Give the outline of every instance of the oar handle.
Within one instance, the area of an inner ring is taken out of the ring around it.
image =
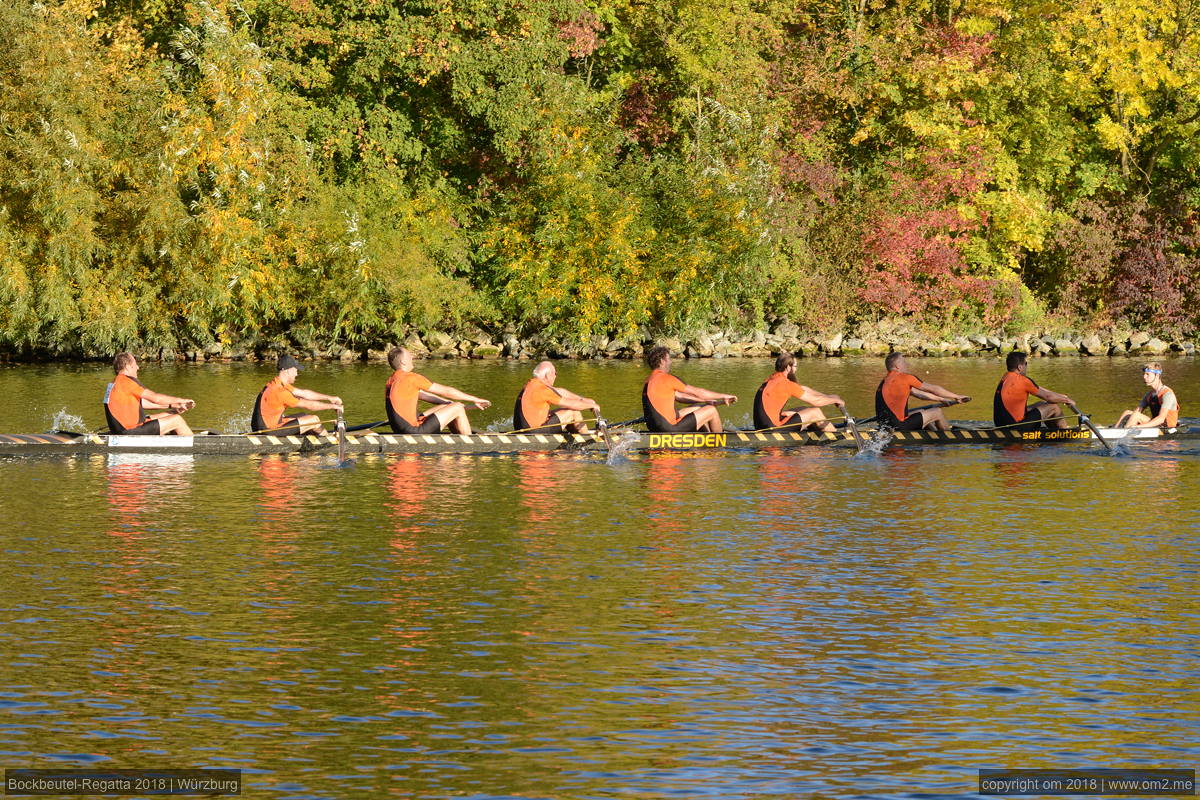
[[[1089,429],[1094,437],[1098,439],[1108,452],[1114,450],[1112,446],[1103,436],[1093,423],[1088,415],[1084,414],[1073,404],[1068,404],[1068,406],[1079,418],[1081,423]]]

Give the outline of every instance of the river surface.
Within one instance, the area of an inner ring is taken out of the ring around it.
[[[245,796],[271,798],[974,797],[977,769],[1036,767],[1194,767],[1200,758],[1200,442],[1139,445],[1111,457],[1091,445],[891,448],[867,457],[835,449],[633,456],[609,464],[601,455],[363,456],[341,467],[328,457],[110,456],[0,459],[0,767],[242,768]],[[106,365],[0,367],[3,432],[101,428]],[[196,398],[193,426],[246,431],[251,403],[272,370],[252,364],[146,365],[140,377],[154,390]],[[1138,361],[1116,359],[1034,360],[1029,374],[1108,423],[1143,393]],[[479,427],[501,427],[532,364],[418,362],[418,371],[495,401],[473,417]],[[558,383],[599,400],[610,421],[638,416],[641,367],[630,363],[562,363]],[[385,366],[319,364],[301,373],[299,385],[344,397],[350,423],[380,419]],[[913,361],[920,376],[978,399],[949,411],[957,419],[988,419],[1001,362],[982,358]],[[801,381],[844,396],[854,414],[869,416],[881,363],[850,359],[801,361]],[[746,425],[754,390],[771,370],[767,361],[676,362],[683,381],[741,395],[725,419]],[[1165,363],[1189,419],[1200,409],[1200,362],[1176,358]]]

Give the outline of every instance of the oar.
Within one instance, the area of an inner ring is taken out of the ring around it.
[[[337,411],[336,429],[338,438],[338,461],[339,465],[345,462],[346,440],[346,428],[343,415],[343,411],[339,408]]]
[[[234,435],[249,436],[254,436],[273,433],[291,426],[294,421],[263,430],[246,432]],[[319,425],[323,425],[329,422],[336,422],[336,419],[332,420],[319,420]],[[324,433],[323,429],[304,435],[316,435],[320,433]]]
[[[367,423],[351,426],[344,428],[348,432],[353,432],[372,429],[389,423],[387,420],[377,421],[378,422]]]
[[[607,449],[611,453],[613,446],[608,431],[608,424],[604,418],[598,416],[596,420],[597,429],[604,441]]]
[[[1067,405],[1079,418],[1082,424],[1088,428],[1095,437],[1101,441],[1107,452],[1112,452],[1113,448],[1111,444],[1105,439],[1087,415],[1082,414],[1078,408],[1072,404]]]
[[[620,428],[639,423],[645,422],[645,416],[640,416],[626,421],[625,421],[609,425],[608,428],[613,429]]]
[[[914,413],[929,409],[947,407],[953,405],[958,404],[958,401],[941,401],[939,402],[913,408],[908,410],[906,416],[908,416]],[[865,425],[872,423],[877,423],[879,420],[879,415],[875,415],[864,419],[857,420],[857,424]],[[968,402],[969,398],[961,402]]]
[[[859,453],[865,452],[865,444],[864,439],[859,431],[856,423],[846,407],[842,405],[842,410],[845,417],[847,426],[850,428],[855,440]]]

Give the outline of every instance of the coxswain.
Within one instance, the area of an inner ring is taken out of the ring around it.
[[[782,353],[776,360],[774,373],[760,386],[754,401],[754,425],[757,430],[801,431],[806,429],[827,432],[835,431],[834,423],[826,419],[820,407],[836,405],[845,413],[845,404],[839,396],[822,393],[796,382],[796,358],[790,353]],[[789,398],[794,398],[811,406],[803,409],[783,409]]]
[[[910,373],[906,357],[901,353],[895,352],[888,355],[885,360],[887,374],[878,386],[875,400],[876,416],[880,425],[899,431],[928,430],[949,430],[949,425],[941,408],[928,408],[909,411],[907,405],[909,395],[924,400],[939,402],[945,405],[968,402],[970,397],[951,392],[940,386],[925,382]]]
[[[1148,388],[1137,408],[1124,411],[1115,427],[1122,428],[1149,428],[1160,427],[1173,428],[1178,425],[1179,413],[1179,405],[1175,392],[1162,382],[1162,368],[1160,362],[1150,362],[1143,367],[1143,379]]]
[[[555,386],[556,369],[550,361],[542,361],[533,369],[533,376],[526,384],[518,395],[514,406],[513,423],[515,431],[526,433],[546,433],[559,432],[590,433],[581,412],[591,410],[599,417],[600,407],[593,399],[579,396],[564,388]]]
[[[385,386],[385,408],[392,430],[397,433],[407,434],[438,433],[448,428],[455,433],[468,434],[472,432],[464,404],[472,404],[481,411],[491,406],[490,401],[463,392],[453,387],[431,382],[428,378],[413,371],[413,356],[406,347],[394,347],[388,354],[389,365],[394,369]],[[434,404],[423,414],[418,414],[418,401]]]
[[[722,423],[715,404],[729,405],[737,401],[736,396],[687,385],[674,376],[670,375],[671,359],[669,348],[655,345],[646,355],[646,363],[652,370],[645,382],[642,395],[644,415],[647,426],[651,432],[667,433],[704,431],[717,433],[723,431]],[[676,410],[676,402],[695,404]]]
[[[1062,405],[1071,406],[1075,403],[1069,396],[1041,387],[1026,375],[1028,360],[1027,354],[1015,350],[1006,356],[1006,372],[996,389],[994,397],[994,423],[996,427],[1024,431],[1038,430],[1042,427],[1063,429],[1069,427],[1062,411]],[[1040,398],[1041,402],[1026,405],[1028,396]]]
[[[128,352],[121,352],[114,357],[113,365],[116,375],[113,381],[107,385],[104,401],[104,410],[110,432],[119,435],[166,435],[193,436],[192,431],[181,415],[195,406],[194,400],[166,395],[147,389],[137,379],[139,368],[136,358]],[[165,413],[146,415],[146,409],[171,409]]]
[[[333,410],[342,411],[344,407],[340,397],[327,395],[293,386],[302,365],[293,357],[285,354],[277,359],[278,375],[262,389],[256,399],[252,416],[251,425],[253,432],[267,432],[282,436],[297,435],[324,430],[323,424],[316,414],[284,415],[288,408],[302,408],[310,411]]]

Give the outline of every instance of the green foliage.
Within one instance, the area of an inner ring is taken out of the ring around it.
[[[154,0],[145,3],[13,0],[0,11],[0,349],[98,355],[130,345],[175,348],[223,342],[379,345],[412,329],[515,325],[569,339],[635,331],[676,332],[713,323],[748,328],[775,314],[820,331],[899,312],[918,325],[968,324],[1013,329],[1053,314],[1100,317],[1149,312],[1184,332],[1200,323],[1187,286],[1200,203],[1200,50],[1194,0],[1075,0],[1052,6],[985,0],[917,3],[745,0],[723,5],[682,0],[417,0],[401,4],[364,0]]]

